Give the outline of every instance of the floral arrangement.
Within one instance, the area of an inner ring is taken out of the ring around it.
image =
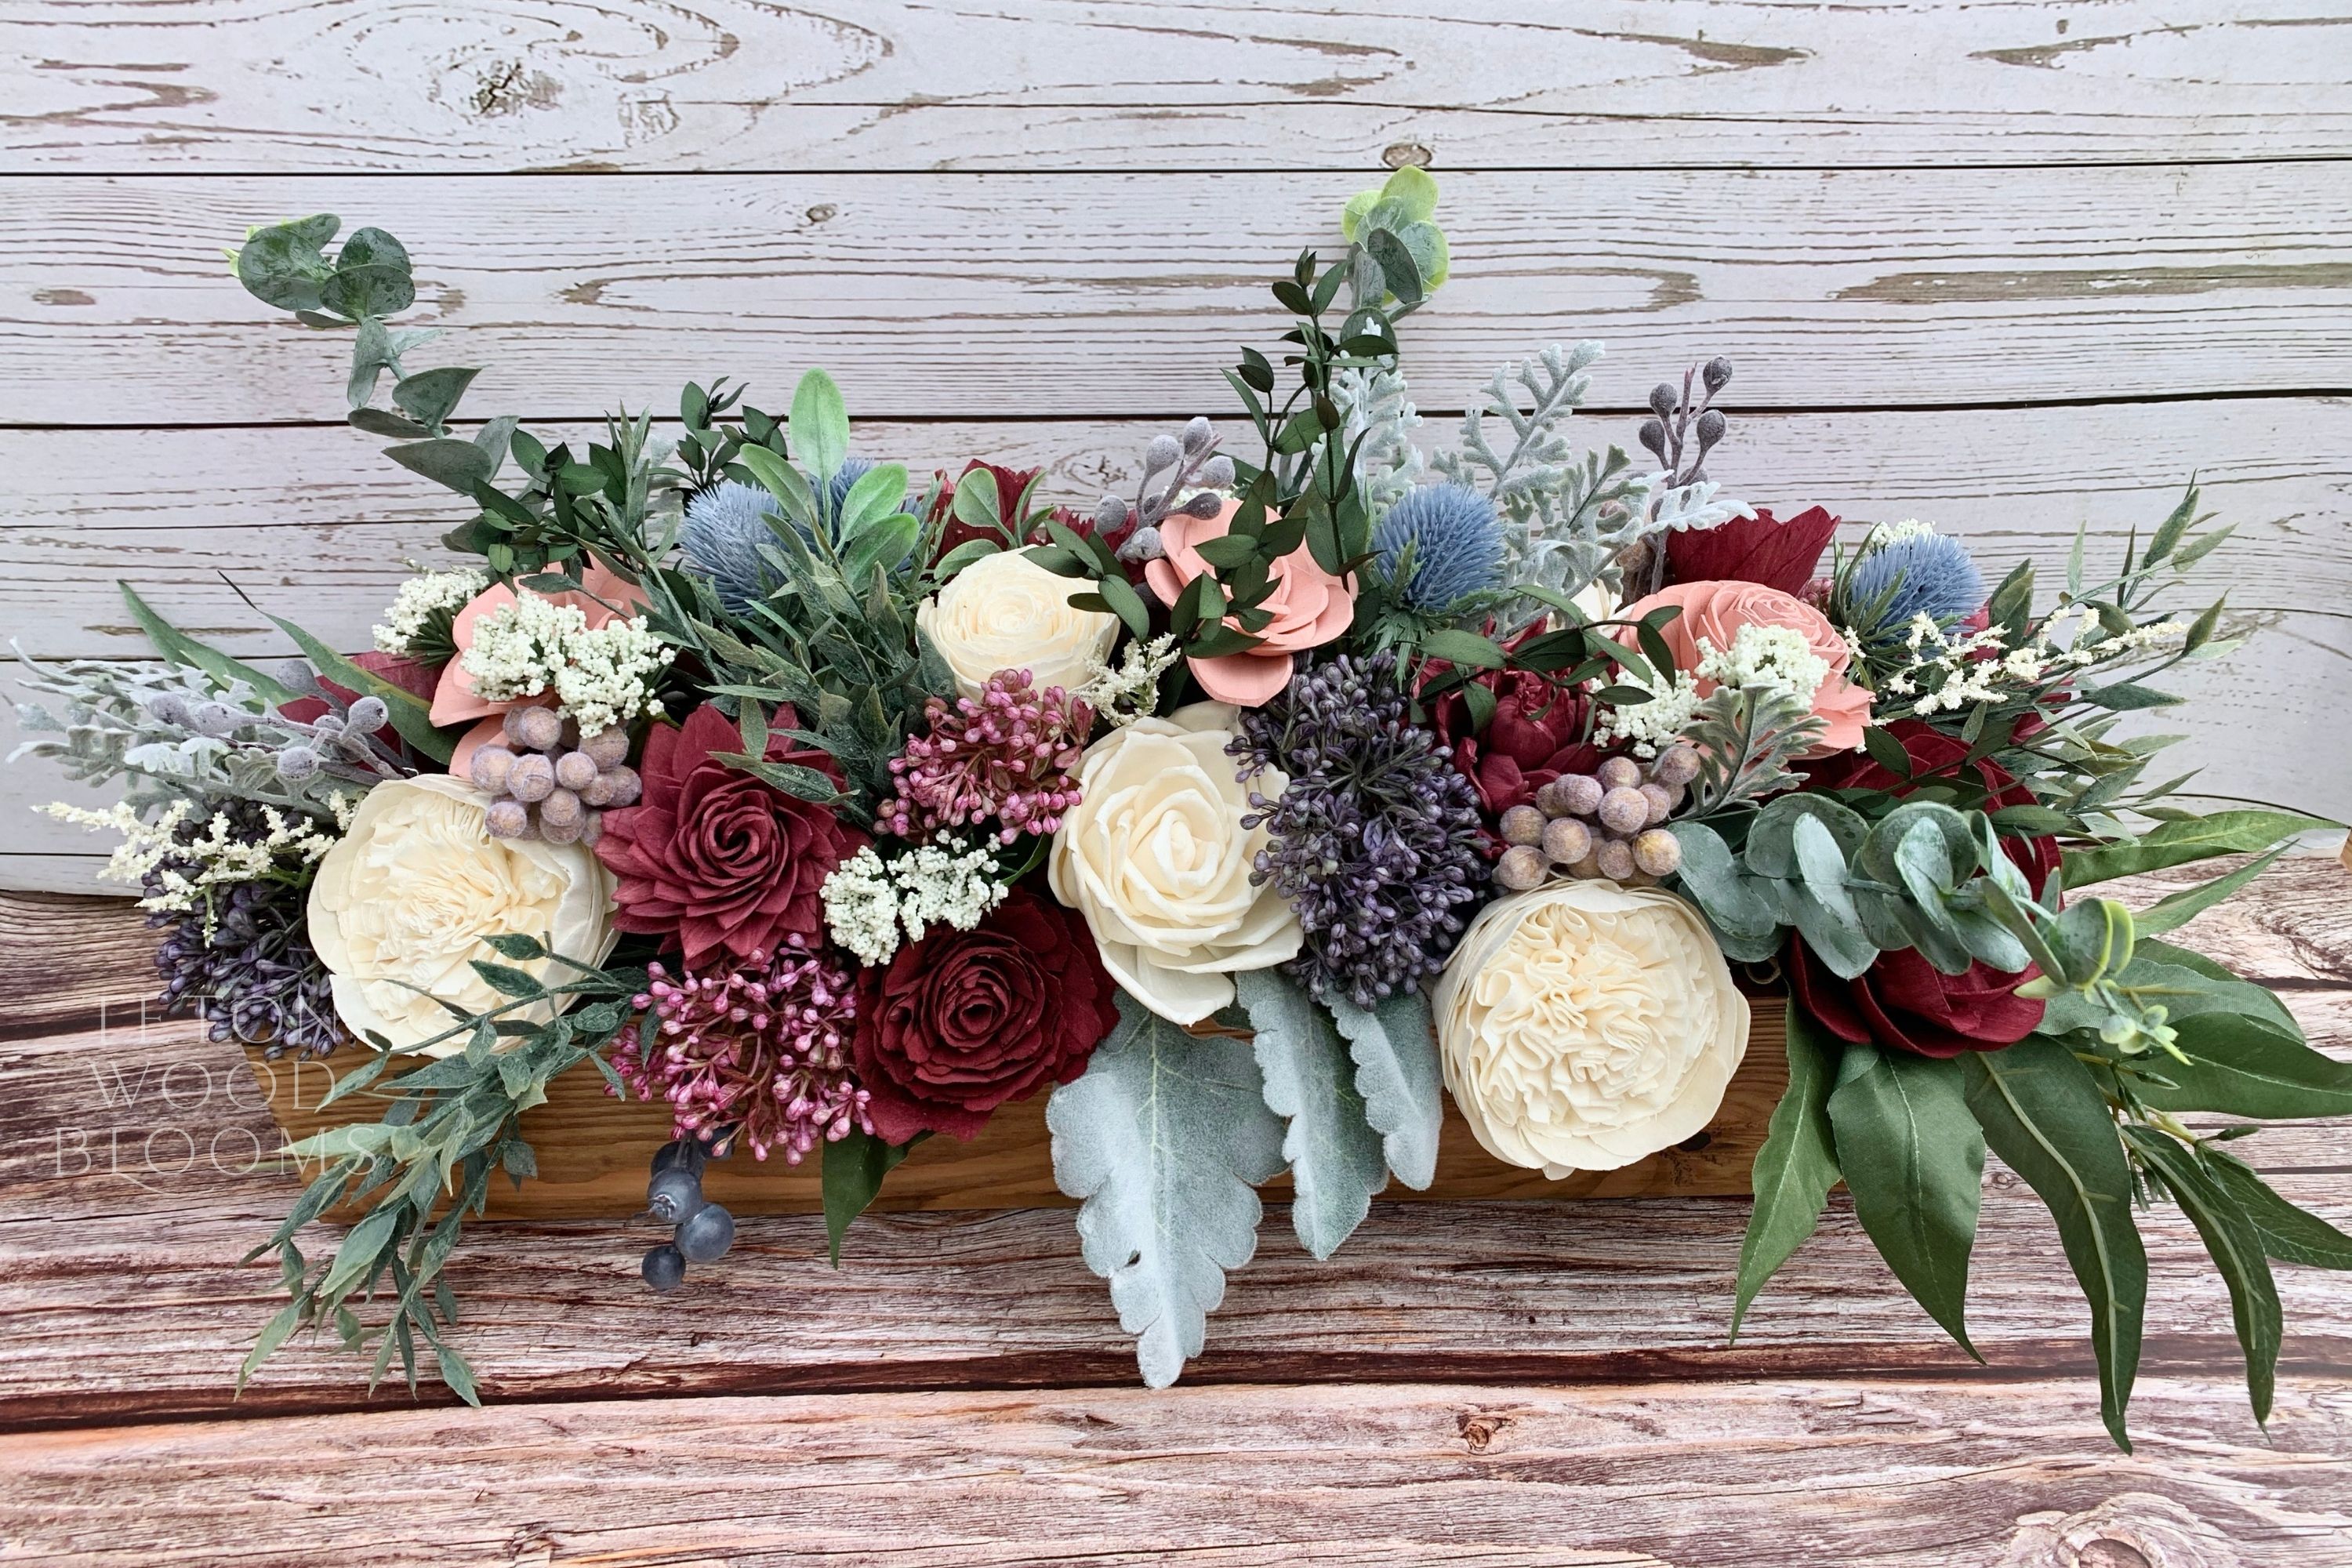
[[[379,1094],[389,1112],[295,1146],[320,1172],[269,1240],[289,1293],[244,1371],[306,1326],[475,1398],[444,1267],[494,1177],[534,1174],[519,1119],[567,1070],[671,1110],[646,1205],[675,1234],[642,1262],[661,1291],[727,1252],[735,1221],[701,1192],[709,1159],[815,1161],[834,1247],[917,1142],[972,1137],[1006,1104],[1046,1094],[1054,1169],[1150,1384],[1174,1380],[1257,1235],[1260,1184],[1287,1172],[1298,1238],[1328,1258],[1389,1183],[1431,1183],[1445,1097],[1494,1159],[1554,1176],[1622,1167],[1704,1130],[1748,1051],[1751,994],[1786,992],[1789,1084],[1757,1165],[1733,1329],[1843,1183],[1894,1273],[1960,1344],[1983,1160],[1995,1152],[2047,1201],[2088,1304],[2106,1424],[2122,1444],[2148,1280],[2135,1211],[2179,1204],[2229,1283],[2256,1415],[2265,1414],[2282,1328],[2269,1260],[2352,1267],[2352,1240],[2279,1197],[2231,1148],[2263,1120],[2352,1111],[2352,1071],[2313,1051],[2273,995],[2162,937],[2247,883],[2317,819],[2273,808],[2192,814],[2126,721],[2174,702],[2153,680],[2223,648],[2220,605],[2176,616],[2165,597],[2224,538],[2189,495],[2103,575],[2078,540],[2054,595],[2023,563],[1990,583],[1962,542],[1913,521],[1848,530],[1820,507],[1787,514],[1730,500],[1706,471],[1728,434],[1723,358],[1656,388],[1633,456],[1570,445],[1597,344],[1548,349],[1496,374],[1447,448],[1424,455],[1397,334],[1450,269],[1432,180],[1410,168],[1348,204],[1337,260],[1305,253],[1271,290],[1291,326],[1228,371],[1247,457],[1204,417],[1150,441],[1133,494],[1055,505],[1042,477],[978,462],[927,479],[859,451],[835,384],[810,369],[780,417],[725,384],[685,387],[674,426],[625,413],[577,446],[498,416],[461,433],[451,422],[477,369],[407,363],[435,333],[391,325],[415,297],[408,255],[390,235],[319,216],[254,231],[234,256],[244,286],[313,331],[353,334],[350,424],[462,499],[443,564],[403,584],[367,650],[345,655],[283,619],[303,658],[264,670],[182,634],[124,588],[163,664],[29,666],[31,750],[128,792],[110,812],[57,811],[125,836],[112,866],[154,914],[167,1003],[204,1012],[215,1037],[356,1063],[334,1095]],[[2095,891],[2110,878],[2247,851],[2263,857],[2135,912]],[[303,1246],[330,1210],[361,1216],[325,1257]]]

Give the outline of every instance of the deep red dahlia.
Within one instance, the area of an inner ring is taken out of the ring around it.
[[[867,1109],[878,1136],[898,1144],[926,1130],[971,1139],[998,1106],[1078,1077],[1093,1049],[1117,1023],[1113,985],[1080,915],[1018,886],[1004,902],[971,932],[940,928],[900,950],[886,968],[863,972],[854,1054],[857,1075],[871,1097]]]
[[[824,879],[868,840],[824,805],[799,799],[717,759],[743,747],[739,728],[713,706],[697,709],[679,730],[658,726],[648,739],[640,766],[644,793],[638,805],[605,811],[596,854],[617,877],[615,925],[622,931],[659,935],[694,968],[721,952],[745,963],[774,956],[794,934],[814,944],[824,931],[820,890]],[[811,768],[838,782],[839,771],[830,755],[793,745],[780,734],[798,720],[786,707],[777,713],[765,760]]]

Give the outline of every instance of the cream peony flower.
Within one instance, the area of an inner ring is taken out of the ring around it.
[[[1225,752],[1237,710],[1226,704],[1204,702],[1183,708],[1168,719],[1145,718],[1105,736],[1086,752],[1076,771],[1082,802],[1066,813],[1052,846],[1049,875],[1054,893],[1086,918],[1106,967],[1121,985],[1153,1012],[1181,1025],[1196,1023],[1234,1000],[1231,973],[1273,966],[1297,954],[1304,938],[1294,914],[1272,887],[1251,886],[1252,864],[1270,837],[1264,826],[1244,827],[1251,787],[1269,797],[1279,795],[1288,779],[1272,769],[1244,784]]]
[[[498,959],[480,939],[512,932],[541,938],[569,957],[601,963],[618,936],[608,921],[614,879],[586,845],[492,839],[484,826],[488,795],[448,775],[434,774],[382,783],[366,794],[342,839],[322,858],[307,903],[310,940],[330,973],[337,1013],[353,1032],[377,1031],[399,1048],[413,1048],[455,1023],[443,1000],[469,1013],[486,1011],[501,999],[470,967],[473,959]],[[435,1044],[426,1054],[444,1057],[463,1048],[463,1037]],[[545,960],[518,966],[539,973],[550,966]]]
[[[1100,674],[1121,626],[1115,614],[1071,608],[1066,600],[1087,584],[1052,574],[1018,551],[1003,551],[975,560],[917,610],[917,624],[940,649],[964,697],[977,698],[991,675],[1004,669],[1027,668],[1037,689],[1057,687],[1074,692]]]
[[[1445,1084],[1482,1146],[1500,1160],[1559,1179],[1576,1170],[1612,1170],[1691,1137],[1713,1118],[1747,1047],[1750,1014],[1700,915],[1675,894],[1597,879],[1559,883],[1493,903],[1474,921],[1438,984],[1433,1007]]]

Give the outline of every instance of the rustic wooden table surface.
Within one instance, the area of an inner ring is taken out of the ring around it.
[[[1171,418],[1226,407],[1215,367],[1277,329],[1262,281],[1387,165],[1427,162],[1443,178],[1457,279],[1406,331],[1416,393],[1435,439],[1496,363],[1559,338],[1606,339],[1590,439],[1625,441],[1650,384],[1710,353],[1735,357],[1735,435],[1711,467],[1751,500],[1939,521],[1992,563],[2061,556],[2077,523],[2105,550],[2162,516],[2192,469],[2241,536],[2202,582],[2266,636],[2199,676],[2186,752],[2210,789],[2352,816],[2352,734],[2340,720],[2352,468],[2352,22],[2326,0],[2101,0],[1810,7],[1752,0],[1157,3],[1141,0],[493,0],[0,1],[0,625],[35,656],[125,658],[143,651],[112,584],[132,576],[170,616],[247,655],[289,651],[226,582],[350,647],[453,519],[444,499],[341,425],[343,342],[292,329],[227,279],[218,253],[249,224],[323,209],[394,229],[413,249],[445,362],[488,365],[470,405],[562,428],[726,371],[773,399],[818,361],[847,387],[863,448],[931,468],[979,454],[1048,466],[1062,500],[1098,493]],[[2184,1224],[2151,1218],[2157,1291],[2129,1458],[2099,1431],[2082,1311],[2044,1215],[2004,1171],[1990,1173],[1971,1319],[1990,1366],[1972,1366],[1886,1279],[1843,1206],[1725,1346],[1738,1201],[1383,1206],[1337,1260],[1312,1263],[1275,1216],[1181,1386],[1147,1394],[1063,1211],[895,1216],[861,1226],[837,1274],[813,1220],[748,1221],[736,1255],[682,1298],[656,1301],[634,1279],[643,1237],[593,1223],[484,1228],[457,1266],[488,1412],[365,1389],[337,1353],[296,1345],[234,1403],[226,1381],[269,1302],[271,1274],[236,1265],[288,1200],[287,1179],[247,1169],[271,1131],[233,1050],[137,1012],[148,976],[136,918],[90,898],[97,845],[23,808],[63,791],[52,774],[2,771],[0,996],[0,1561],[476,1563],[1117,1560],[1160,1547],[1214,1563],[2352,1564],[2352,1321],[2341,1279],[2284,1268],[2289,1336],[2269,1432],[2246,1415],[2222,1293]],[[2352,1053],[2352,917],[2336,865],[2291,862],[2191,934],[2283,992],[2325,1048]],[[2288,1194],[2352,1225],[2342,1127],[2273,1131],[2251,1147]]]

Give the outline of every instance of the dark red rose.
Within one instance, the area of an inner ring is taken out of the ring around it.
[[[1851,981],[1839,979],[1792,933],[1785,959],[1794,998],[1826,1028],[1843,1039],[1946,1058],[1969,1050],[1997,1050],[2022,1039],[2041,1024],[2045,1004],[2014,994],[2017,987],[2038,971],[2011,974],[1978,962],[1958,976],[1941,973],[1914,949],[1883,952],[1863,974]]]
[[[819,891],[825,878],[867,840],[824,805],[799,799],[715,758],[742,751],[740,729],[713,706],[696,709],[680,730],[659,725],[650,733],[640,766],[644,791],[638,805],[605,811],[596,853],[617,878],[615,924],[621,931],[659,935],[694,968],[722,950],[736,962],[760,962],[774,953],[786,932],[821,941],[824,927]],[[782,708],[773,721],[765,760],[810,768],[839,781],[838,768],[824,752],[794,747],[780,732],[798,722],[790,708]]]
[[[898,1144],[926,1130],[971,1139],[998,1106],[1078,1077],[1093,1049],[1117,1023],[1113,986],[1081,916],[1019,886],[1003,904],[971,932],[936,927],[921,942],[902,947],[887,967],[863,972],[853,1052],[857,1077],[871,1096],[868,1110],[877,1134]]]
[[[1914,949],[1885,952],[1861,975],[1848,982],[1830,972],[1798,936],[1790,937],[1784,960],[1796,999],[1827,1028],[1841,1038],[1937,1057],[1952,1057],[1966,1049],[1992,1050],[2012,1044],[2040,1026],[2045,1004],[2014,994],[2038,970],[2010,973],[1979,962],[1960,975],[1944,975]],[[1859,751],[1833,756],[1808,770],[1813,788],[1876,788],[1902,796],[1939,780],[1950,784],[1970,773],[1985,791],[1984,809],[2032,803],[2032,796],[2011,775],[1989,760],[1967,763],[1968,744],[1920,721],[1905,719],[1886,728],[1903,745],[1913,769],[1910,780],[1899,778]],[[2001,846],[2038,894],[2061,858],[2055,837],[2004,837]]]
[[[1783,521],[1760,508],[1752,519],[1735,520],[1714,528],[1673,531],[1667,535],[1666,584],[1716,581],[1749,581],[1801,597],[1840,521],[1818,505]]]

